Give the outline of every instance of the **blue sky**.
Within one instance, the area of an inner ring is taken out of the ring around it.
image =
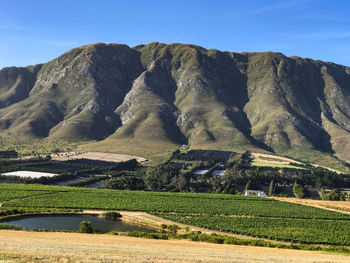
[[[156,41],[167,43],[193,43],[204,47],[236,52],[253,51],[272,51],[281,52],[289,56],[294,55],[333,62],[350,66],[350,0],[250,0],[240,1],[218,0],[178,0],[174,1],[158,0],[129,1],[107,0],[1,0],[0,19],[0,68],[7,66],[23,66],[46,62],[75,47],[95,42],[124,43],[132,46]]]

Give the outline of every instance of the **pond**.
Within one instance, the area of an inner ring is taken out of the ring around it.
[[[4,221],[4,223],[20,226],[26,229],[46,229],[52,231],[59,231],[63,230],[72,231],[78,231],[80,222],[85,221],[90,221],[94,230],[100,232],[105,233],[113,231],[118,232],[130,232],[134,231],[151,232],[157,232],[153,229],[127,223],[120,220],[115,221],[92,215],[40,215],[34,216],[23,217],[15,219],[9,220]]]

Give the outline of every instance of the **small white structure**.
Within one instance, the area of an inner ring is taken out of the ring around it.
[[[218,176],[224,175],[226,170],[213,170],[215,171],[211,174],[216,175],[220,175]]]
[[[221,168],[224,168],[225,165],[223,163],[219,163],[217,166]]]
[[[258,190],[246,190],[245,192],[245,196],[249,196],[253,195],[254,196],[265,197],[267,196],[264,191]]]
[[[188,149],[188,145],[182,145],[181,148],[184,149]]]
[[[209,171],[210,170],[197,170],[193,172],[193,175],[203,175]]]
[[[7,176],[14,176],[30,178],[50,177],[56,176],[58,174],[46,173],[41,172],[25,171],[15,171],[13,172],[3,173],[0,175]]]

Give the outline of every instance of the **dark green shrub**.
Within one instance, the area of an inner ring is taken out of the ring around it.
[[[85,221],[83,221],[80,223],[79,230],[78,232],[81,233],[93,233],[93,230],[91,222]]]
[[[120,213],[116,212],[106,212],[101,215],[106,219],[111,220],[117,221],[115,220],[117,220],[123,217],[122,216]]]
[[[177,231],[181,228],[176,225],[170,225],[169,224],[168,229],[172,234],[176,234],[177,232]]]

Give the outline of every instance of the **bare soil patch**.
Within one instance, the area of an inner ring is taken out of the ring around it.
[[[74,151],[76,152],[67,152],[55,154],[51,154],[52,161],[53,160],[63,161],[67,160],[86,159],[103,161],[110,162],[122,162],[127,161],[132,159],[136,159],[139,163],[142,163],[148,161],[147,159],[140,157],[129,155],[113,153],[93,152]]]
[[[0,260],[7,262],[166,262],[277,262],[349,262],[350,257],[341,255],[326,254],[317,252],[255,247],[213,244],[178,240],[157,240],[143,239],[120,236],[98,235],[71,233],[39,232],[13,231],[3,230],[0,233]]]

